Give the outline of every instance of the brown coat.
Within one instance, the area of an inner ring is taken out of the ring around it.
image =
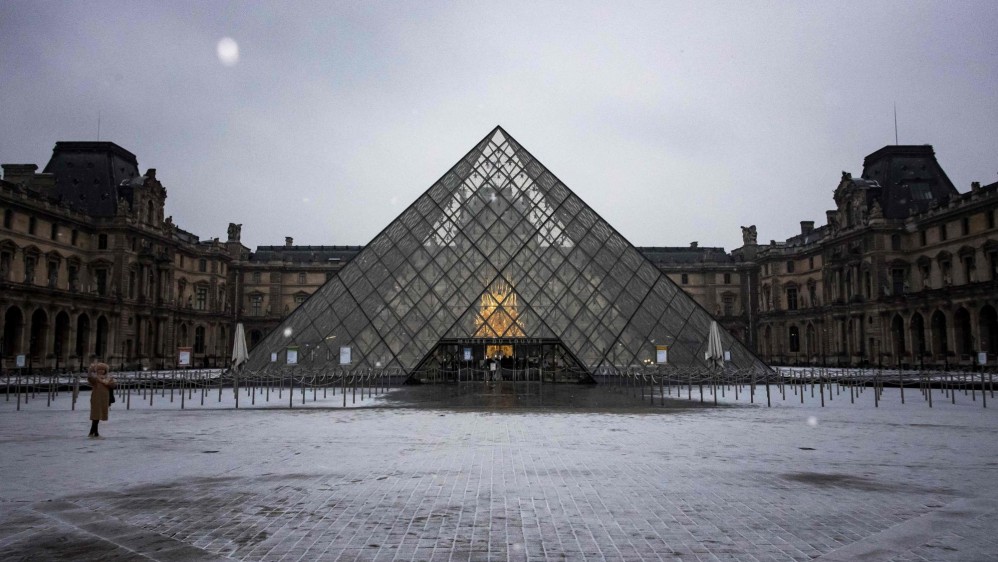
[[[109,377],[101,377],[93,372],[88,375],[88,381],[92,388],[90,401],[91,405],[90,420],[107,421],[108,419],[110,403],[110,390],[114,385],[113,379]]]

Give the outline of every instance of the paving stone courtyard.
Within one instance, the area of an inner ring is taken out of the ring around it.
[[[235,410],[228,390],[223,401],[181,410],[177,402],[115,404],[98,440],[87,439],[87,393],[74,411],[65,393],[48,406],[43,395],[17,409],[0,397],[0,559],[7,560],[637,560],[810,560],[959,561],[998,560],[998,412],[960,394],[955,405],[938,395],[931,409],[911,388],[903,406],[895,389],[887,389],[876,407],[869,389],[851,405],[847,394],[838,394],[823,407],[810,396],[749,403],[744,390],[736,403],[730,388],[718,407],[684,399],[650,406],[638,396],[597,387],[500,383],[401,388],[342,407],[341,397],[309,396],[304,408],[271,401]]]

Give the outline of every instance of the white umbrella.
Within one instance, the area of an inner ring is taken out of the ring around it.
[[[720,331],[716,321],[711,322],[708,338],[707,349],[705,355],[705,359],[710,367],[719,367],[723,366],[723,344],[721,340]]]
[[[232,356],[233,384],[234,395],[236,408],[239,408],[238,373],[238,368],[248,360],[248,352],[246,344],[244,328],[243,323],[237,323],[234,335],[234,343]],[[221,400],[221,385],[219,398]]]
[[[234,336],[234,345],[232,355],[232,367],[237,368],[247,361],[248,357],[248,352],[246,344],[244,328],[243,323],[237,323]]]

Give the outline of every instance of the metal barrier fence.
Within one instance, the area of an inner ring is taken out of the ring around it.
[[[761,402],[764,391],[766,406],[772,406],[773,400],[799,399],[803,405],[806,392],[819,399],[822,406],[848,392],[851,405],[868,390],[872,390],[874,407],[879,407],[885,388],[898,388],[900,403],[904,404],[912,398],[921,398],[930,408],[939,398],[956,405],[958,395],[963,394],[961,400],[980,401],[982,407],[987,409],[987,398],[994,398],[994,371],[937,371],[915,370],[774,367],[771,375],[755,370],[719,369],[678,369],[667,366],[644,367],[602,367],[596,371],[595,380],[618,392],[629,392],[654,404],[657,397],[661,405],[676,392],[676,397],[703,403],[709,399],[716,405],[719,397],[725,401],[729,392],[737,402],[747,398],[750,403]],[[909,389],[908,400],[904,389]]]
[[[396,368],[352,370],[281,366],[253,372],[213,369],[117,372],[115,394],[119,402],[128,410],[134,400],[155,404],[157,400],[179,401],[181,408],[205,405],[206,401],[222,402],[223,392],[232,392],[236,409],[242,404],[256,405],[257,400],[291,407],[341,393],[343,406],[356,404],[358,391],[361,399],[381,394],[411,378],[433,383],[494,382],[529,382],[540,383],[579,380],[586,376],[611,392],[630,393],[640,400],[664,405],[667,399],[718,403],[718,399],[757,402],[771,406],[774,400],[798,400],[803,403],[807,392],[825,407],[825,401],[843,399],[846,392],[854,405],[862,394],[872,390],[874,407],[879,407],[885,388],[898,388],[900,403],[919,398],[931,407],[940,400],[953,405],[960,401],[979,402],[986,409],[988,398],[994,399],[994,371],[939,371],[921,370],[776,367],[768,373],[757,370],[719,369],[683,369],[667,366],[600,367],[594,373],[567,371],[556,373],[535,368],[486,370],[482,369],[438,370],[407,374]],[[14,370],[0,374],[0,383],[7,402],[16,402],[16,409],[29,402],[44,399],[47,407],[63,393],[70,393],[74,410],[81,390],[89,390],[84,373],[30,373]]]
[[[315,403],[321,393],[323,399],[342,393],[344,408],[348,402],[355,405],[358,391],[362,399],[387,392],[390,387],[401,385],[407,376],[398,369],[329,370],[289,367],[281,367],[252,372],[241,372],[235,370],[204,369],[119,372],[114,373],[116,402],[130,409],[133,400],[147,402],[151,407],[158,400],[178,401],[182,410],[190,405],[204,406],[206,401],[222,402],[223,390],[232,392],[236,409],[242,401],[254,406],[258,398],[267,403],[274,399],[293,408],[297,400],[303,405],[310,399]],[[69,393],[72,398],[71,409],[75,410],[80,391],[90,389],[85,373],[56,373],[11,371],[0,378],[7,402],[16,402],[16,410],[30,401],[44,399],[49,407],[62,393]]]

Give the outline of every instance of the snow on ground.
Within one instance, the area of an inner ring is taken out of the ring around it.
[[[139,552],[154,538],[172,552],[250,560],[432,560],[851,559],[869,554],[875,560],[998,560],[995,478],[998,474],[998,404],[958,392],[955,403],[936,388],[931,409],[917,389],[884,389],[876,407],[872,387],[850,400],[848,387],[825,387],[825,407],[809,384],[800,403],[800,387],[771,388],[772,407],[766,407],[765,388],[758,388],[752,405],[746,389],[726,388],[717,408],[707,386],[701,408],[698,388],[677,388],[683,399],[654,406],[635,389],[620,391],[602,387],[472,384],[461,386],[407,388],[342,406],[342,395],[297,396],[290,410],[287,393],[251,408],[244,394],[236,411],[231,390],[207,392],[203,408],[197,390],[182,410],[177,396],[116,403],[98,441],[87,439],[88,393],[71,409],[71,393],[61,393],[49,408],[42,393],[17,410],[0,396],[0,549],[9,555],[58,559],[68,552],[92,552],[96,558]]]

